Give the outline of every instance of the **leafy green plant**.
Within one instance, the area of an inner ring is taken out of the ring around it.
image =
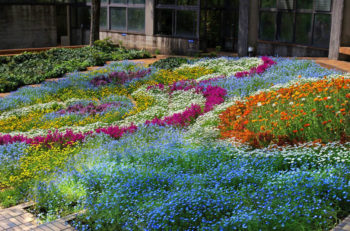
[[[180,66],[185,63],[188,63],[188,59],[180,57],[168,57],[168,58],[160,60],[152,64],[152,66],[157,68],[171,70]]]
[[[110,52],[113,51],[116,46],[116,45],[112,44],[114,43],[112,42],[110,37],[108,37],[102,40],[98,40],[94,42],[94,46],[101,50],[102,51],[106,52]]]
[[[128,50],[112,43],[109,37],[107,39],[96,41],[93,47],[88,47],[90,46],[75,49],[59,48],[54,48],[47,51],[36,53],[24,52],[23,54],[12,56],[6,56],[0,57],[0,92],[5,92],[14,90],[21,86],[29,84],[37,84],[48,78],[56,78],[62,76],[66,73],[76,71],[84,70],[87,66],[102,65],[109,60],[114,61],[139,58],[147,58],[151,57],[149,52],[142,50]]]

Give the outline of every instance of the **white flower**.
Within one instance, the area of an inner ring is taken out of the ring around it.
[[[263,103],[259,102],[257,104],[258,107],[262,106],[262,104]]]
[[[294,103],[295,102],[290,102],[289,105],[293,105]]]

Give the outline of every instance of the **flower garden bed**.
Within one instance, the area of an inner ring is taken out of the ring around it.
[[[0,93],[12,91],[24,85],[37,84],[47,79],[60,77],[69,72],[84,70],[90,66],[102,66],[107,61],[113,61],[129,59],[144,58],[149,58],[150,54],[146,51],[128,50],[122,47],[118,47],[114,45],[108,40],[103,40],[99,41],[96,41],[93,47],[88,46],[77,48],[55,48],[37,53],[29,52],[13,56],[0,56]]]
[[[350,89],[349,76],[322,68],[311,61],[262,57],[258,58],[228,58],[172,61],[148,67],[128,62],[113,63],[96,70],[85,73],[73,73],[57,82],[47,82],[37,88],[25,87],[0,100],[0,201],[3,206],[9,206],[28,199],[36,201],[35,210],[42,220],[50,221],[78,211],[85,210],[72,224],[79,230],[303,230],[323,230],[332,228],[343,218],[350,213],[350,178],[349,107]]]

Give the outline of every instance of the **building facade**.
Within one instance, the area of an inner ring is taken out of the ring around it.
[[[258,55],[303,56],[329,56],[336,59],[339,57],[339,47],[350,47],[350,0],[101,0],[100,38],[110,37],[115,43],[120,43],[129,48],[146,49],[163,53],[186,54],[193,54],[201,51],[206,52],[219,50],[237,53],[242,56],[247,55],[249,46]],[[88,39],[89,16],[90,0],[26,0],[32,4],[23,5],[24,0],[0,0],[0,28],[4,28],[6,20],[2,15],[4,11],[7,19],[12,15],[35,8],[42,13],[35,13],[38,19],[25,20],[29,23],[36,20],[43,21],[38,15],[46,15],[45,25],[39,27],[46,28],[45,32],[35,27],[38,34],[43,33],[49,34],[45,38],[50,40],[54,46],[55,39],[58,44],[86,44]],[[4,49],[2,42],[4,33],[10,34],[19,25],[14,18],[12,23],[6,26],[6,32],[0,31],[0,49]],[[27,31],[32,30],[27,25]],[[12,2],[18,1],[17,5]]]
[[[50,47],[60,45],[73,45],[88,44],[89,40],[89,31],[90,23],[89,8],[86,4],[86,0],[0,0],[0,49],[36,48],[39,47]]]

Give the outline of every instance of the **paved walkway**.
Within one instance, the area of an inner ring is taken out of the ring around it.
[[[343,220],[340,224],[333,229],[331,230],[334,231],[350,231],[350,216],[349,216]]]
[[[34,215],[24,209],[33,205],[34,204],[29,202],[5,209],[0,209],[0,230],[9,231],[25,231],[29,230],[36,231],[61,231],[76,230],[66,222],[75,218],[76,214],[71,215],[57,220],[52,222],[43,224],[39,224],[39,222]]]
[[[330,69],[336,69],[345,72],[349,72],[350,74],[350,62],[343,61],[337,60],[331,60],[327,58],[323,59],[317,59],[314,61],[320,65],[321,66]]]
[[[297,59],[313,60],[314,61],[321,66],[328,69],[334,69],[339,70],[345,72],[350,72],[350,62],[338,60],[332,60],[325,57],[297,57]]]

